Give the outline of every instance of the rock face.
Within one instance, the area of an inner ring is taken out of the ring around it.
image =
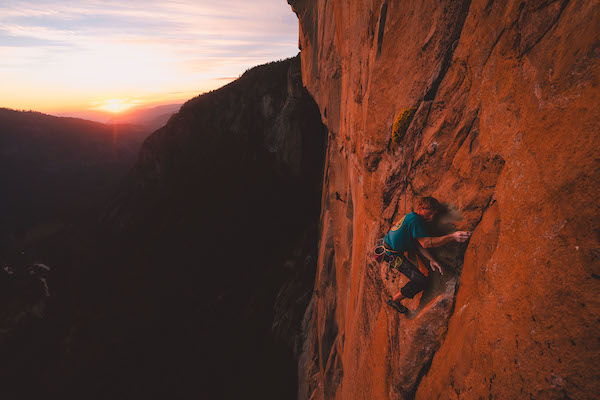
[[[315,291],[306,315],[304,350],[300,365],[300,399],[591,398],[600,391],[596,367],[600,351],[596,336],[600,326],[599,238],[600,122],[600,3],[593,1],[396,1],[289,0],[299,18],[303,81],[319,106],[329,134],[322,202],[322,231]],[[423,195],[432,195],[446,203],[448,211],[433,229],[439,235],[459,228],[474,232],[468,245],[448,245],[434,251],[446,267],[444,275],[431,273],[433,284],[424,294],[407,303],[411,312],[401,317],[383,302],[406,281],[386,282],[381,265],[373,263],[370,253],[375,241]]]

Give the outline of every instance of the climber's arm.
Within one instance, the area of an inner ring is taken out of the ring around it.
[[[431,268],[435,271],[436,267],[441,274],[443,274],[442,270],[441,265],[432,255],[432,254],[419,243],[418,242],[417,247],[418,251],[426,258],[429,260]]]
[[[446,235],[438,237],[423,237],[417,239],[420,245],[424,248],[431,248],[438,247],[444,245],[453,241],[460,242],[465,242],[470,236],[470,232],[464,231],[459,231]]]

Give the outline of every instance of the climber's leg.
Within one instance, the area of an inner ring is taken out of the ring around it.
[[[404,298],[412,298],[426,288],[429,282],[426,276],[415,266],[411,262],[406,262],[399,266],[399,271],[411,280],[400,290],[400,293],[394,296],[394,301],[399,301]]]

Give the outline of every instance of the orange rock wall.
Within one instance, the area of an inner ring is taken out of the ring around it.
[[[592,398],[600,392],[598,372],[600,295],[599,149],[600,1],[501,1],[288,0],[299,17],[303,81],[318,104],[329,133],[323,196],[320,255],[314,295],[306,315],[304,352],[300,361],[300,399],[441,399]],[[446,267],[444,274],[431,273],[432,287],[409,303],[410,313],[402,317],[383,303],[407,281],[387,281],[382,266],[371,261],[372,244],[414,205],[416,197],[431,194],[447,204],[448,211],[434,228],[439,235],[458,228],[475,232],[467,245],[448,245],[434,252]],[[417,110],[396,144],[390,140],[395,116],[413,108]]]

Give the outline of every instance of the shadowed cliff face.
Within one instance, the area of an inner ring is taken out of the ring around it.
[[[125,252],[133,254],[128,278],[122,283],[124,300],[131,300],[144,314],[135,325],[165,327],[159,332],[154,332],[142,343],[159,343],[153,364],[175,366],[167,374],[167,383],[157,385],[170,396],[207,396],[217,398],[232,398],[243,395],[271,398],[286,398],[294,395],[296,388],[296,363],[292,353],[304,311],[308,303],[316,264],[317,236],[315,232],[319,217],[325,133],[316,105],[301,83],[300,58],[293,59],[254,68],[226,87],[188,101],[165,127],[154,133],[144,144],[137,164],[122,190],[107,209],[104,222],[124,241]],[[285,296],[292,296],[296,311],[285,305]],[[276,298],[287,312],[275,315]],[[301,279],[291,279],[301,270]]]
[[[586,398],[600,391],[600,384],[592,368],[600,352],[595,335],[599,327],[598,245],[599,109],[600,5],[587,1],[374,1],[297,0],[288,2],[299,16],[303,82],[316,100],[329,131],[322,204],[322,228],[315,291],[305,319],[304,353],[300,363],[300,397],[308,399],[489,398]],[[411,311],[402,317],[383,303],[407,281],[385,281],[383,266],[370,261],[373,244],[424,195],[432,195],[447,204],[447,212],[431,230],[439,234],[461,229],[474,231],[469,243],[435,249],[436,256],[446,267],[444,275],[429,272],[433,283],[422,295],[406,303]]]
[[[253,68],[231,84],[188,101],[170,121],[145,141],[135,166],[105,210],[102,219],[103,232],[87,232],[69,241],[80,248],[87,241],[85,253],[81,258],[53,262],[59,272],[53,277],[56,295],[50,299],[48,313],[28,336],[17,330],[6,342],[12,347],[0,346],[3,357],[0,371],[13,379],[0,388],[0,393],[23,398],[154,399],[223,398],[292,398],[297,392],[297,343],[303,314],[310,299],[315,270],[326,129],[321,121],[317,106],[301,83],[300,57]],[[40,360],[33,365],[25,365],[28,359]]]

